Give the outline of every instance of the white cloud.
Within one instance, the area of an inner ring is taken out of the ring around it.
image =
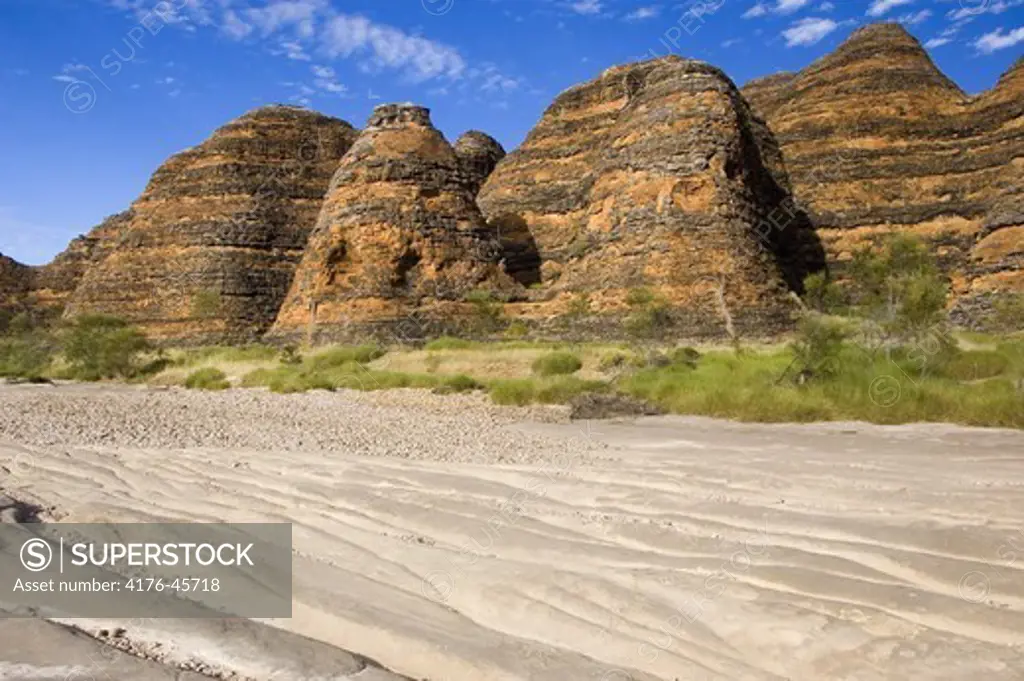
[[[661,7],[657,5],[652,5],[650,6],[640,7],[626,15],[624,18],[627,21],[640,21],[655,18],[660,15]]]
[[[932,11],[928,9],[924,9],[914,13],[899,16],[898,21],[903,24],[910,25],[915,25],[924,21],[932,15]]]
[[[966,20],[970,20],[977,16],[985,14],[991,14],[995,15],[1000,14],[1014,7],[1024,5],[1024,0],[988,0],[977,4],[968,3],[967,5],[962,4],[958,9],[952,10],[947,13],[947,17],[953,21]]]
[[[330,20],[322,36],[323,47],[327,55],[334,57],[358,56],[363,58],[363,67],[367,70],[386,68],[402,70],[411,81],[418,82],[441,76],[453,78],[461,77],[466,68],[466,63],[456,48],[421,37],[410,35],[397,28],[373,22],[362,16],[339,15]]]
[[[61,69],[61,73],[53,77],[53,80],[61,82],[70,83],[77,82],[81,79],[71,74],[82,72],[88,72],[92,75],[92,69],[85,64],[77,63],[65,63]]]
[[[602,0],[576,0],[568,5],[569,9],[576,13],[586,15],[591,15],[600,14],[603,8],[603,4]]]
[[[314,76],[313,82],[315,89],[301,83],[297,85],[300,95],[304,97],[314,94],[317,90],[330,94],[339,95],[343,95],[348,92],[348,88],[338,81],[336,72],[332,67],[320,65],[311,65],[311,70]]]
[[[480,89],[486,92],[499,92],[508,93],[518,89],[522,83],[517,79],[509,78],[500,73],[496,66],[492,64],[485,64],[483,68],[478,70],[474,70],[471,75],[480,82]]]
[[[790,14],[797,11],[807,5],[812,0],[777,0],[776,5],[772,11],[779,14]]]
[[[939,37],[928,40],[925,44],[926,48],[932,49],[943,46],[951,42],[951,38],[945,37]]]
[[[271,54],[296,61],[311,62],[314,57],[333,59],[352,59],[363,72],[372,73],[387,70],[399,72],[407,81],[416,83],[434,79],[460,80],[468,79],[473,87],[506,91],[518,88],[522,80],[501,74],[493,65],[486,68],[471,68],[459,48],[358,14],[350,14],[338,11],[333,0],[174,0],[159,5],[166,21],[186,30],[194,30],[196,25],[210,25],[232,40],[262,42]],[[149,17],[150,22],[156,6],[152,0],[105,0],[109,5],[134,14],[136,18]],[[606,0],[557,0],[561,5],[581,14],[602,14],[605,10]],[[657,16],[664,5],[650,4],[639,8],[629,15],[636,20]],[[340,92],[343,87],[335,81],[318,84],[320,90]]]
[[[241,19],[235,11],[229,9],[224,12],[220,28],[225,34],[234,39],[239,40],[245,38],[253,31],[253,27]]]
[[[822,4],[818,6],[817,11],[824,12],[829,12],[835,10],[835,5],[831,2],[827,1],[822,3]]]
[[[808,5],[813,0],[775,0],[774,6],[771,6],[765,2],[759,1],[742,14],[742,18],[747,19],[761,17],[771,13],[782,15],[788,15],[798,11]]]
[[[1024,41],[1024,26],[1011,30],[1004,35],[1002,26],[997,29],[978,38],[973,44],[978,51],[985,54],[989,54],[995,51],[1014,46]]]
[[[265,36],[287,28],[294,28],[297,35],[307,38],[314,34],[317,19],[326,6],[323,0],[278,0],[260,8],[251,8],[246,11],[246,16]]]
[[[881,17],[892,9],[896,7],[913,3],[915,0],[873,0],[867,11],[867,15],[875,17]]]
[[[838,28],[839,24],[831,19],[809,17],[797,21],[782,33],[788,47],[813,45]]]
[[[758,2],[742,14],[742,18],[747,19],[760,17],[766,15],[768,12],[768,7],[762,2]]]
[[[311,54],[317,53],[334,58],[356,58],[364,71],[373,72],[384,69],[400,71],[409,81],[418,82],[438,77],[460,78],[468,65],[457,48],[358,15],[339,13],[330,0],[176,0],[158,4],[162,7],[160,16],[184,29],[196,24],[210,24],[233,40],[268,39],[273,42],[268,47],[272,54],[296,61],[311,61]],[[156,5],[150,0],[106,0],[112,7],[132,12],[138,19],[152,14]],[[602,0],[580,0],[575,3],[582,12],[602,9]],[[210,18],[213,7],[219,8],[219,19],[216,23]]]
[[[292,60],[303,61],[310,61],[311,57],[306,53],[303,46],[298,41],[282,41],[280,44],[280,50],[272,51],[272,54],[279,55],[283,55]]]

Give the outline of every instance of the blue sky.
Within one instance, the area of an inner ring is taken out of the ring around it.
[[[799,69],[837,46],[855,27],[877,20],[900,20],[927,45],[938,65],[969,93],[988,89],[1024,50],[1024,0],[662,0],[71,0],[0,0],[0,252],[31,264],[45,263],[75,236],[128,205],[140,193],[152,171],[172,153],[200,142],[219,126],[254,106],[281,101],[305,105],[362,126],[373,106],[386,101],[414,101],[433,108],[434,123],[452,140],[469,127],[488,131],[510,149],[516,147],[560,90],[593,77],[610,65],[671,52],[720,65],[737,83],[778,71]]]

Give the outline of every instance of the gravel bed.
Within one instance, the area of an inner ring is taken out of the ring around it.
[[[202,448],[327,452],[438,461],[533,464],[557,455],[581,455],[603,449],[603,445],[582,435],[562,438],[530,433],[511,425],[523,422],[567,421],[567,409],[543,407],[510,408],[494,406],[483,394],[437,395],[421,390],[402,390],[367,393],[348,391],[279,395],[260,390],[239,389],[211,392],[126,386],[69,384],[65,385],[0,385],[0,439],[30,446],[177,449]]]

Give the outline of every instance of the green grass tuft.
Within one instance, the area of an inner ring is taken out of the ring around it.
[[[793,355],[787,350],[745,354],[742,358],[730,352],[708,352],[694,368],[676,365],[642,370],[619,380],[617,387],[628,394],[651,401],[668,411],[758,422],[804,422],[826,420],[861,420],[884,424],[939,422],[1023,428],[1024,424],[1024,395],[1018,391],[1010,377],[1015,365],[1011,362],[1004,373],[992,376],[984,383],[967,383],[943,375],[945,365],[936,357],[931,362],[870,356],[855,347],[845,347],[834,360],[834,371],[801,384],[791,378]],[[980,366],[974,358],[952,365],[969,375],[972,367]],[[985,373],[991,374],[998,363],[992,362]]]
[[[483,389],[485,386],[474,378],[464,374],[455,375],[447,377],[442,380],[442,386],[452,392],[466,392]]]
[[[514,405],[521,406],[535,403],[546,404],[563,404],[580,394],[587,392],[600,392],[608,389],[608,384],[601,381],[585,380],[572,376],[557,376],[546,378],[507,379],[492,381],[489,387],[489,395],[494,403],[502,405]]]
[[[214,391],[225,390],[231,387],[231,385],[223,371],[213,368],[204,368],[195,371],[188,375],[184,383],[185,387],[189,389],[211,390]]]
[[[425,349],[429,351],[452,350],[461,350],[477,348],[482,346],[483,344],[479,342],[447,336],[443,336],[426,343]]]
[[[532,367],[533,372],[540,376],[552,376],[573,374],[581,369],[583,365],[579,357],[571,352],[563,351],[558,351],[539,357],[533,362]]]

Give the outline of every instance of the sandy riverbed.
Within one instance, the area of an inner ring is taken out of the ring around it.
[[[855,424],[756,427],[695,418],[657,417],[622,423],[563,423],[555,413],[502,412],[478,400],[407,393],[387,395],[319,394],[286,398],[247,391],[210,395],[94,387],[0,387],[0,460],[7,494],[45,506],[61,521],[285,521],[294,523],[294,618],[264,624],[372,658],[398,674],[438,681],[532,680],[802,680],[961,679],[1018,680],[1024,677],[1024,433],[929,425],[884,428]],[[16,652],[0,638],[0,680],[36,678],[12,673]],[[169,622],[165,630],[129,631],[140,642],[183,635]],[[294,438],[318,425],[323,429],[295,447]]]

